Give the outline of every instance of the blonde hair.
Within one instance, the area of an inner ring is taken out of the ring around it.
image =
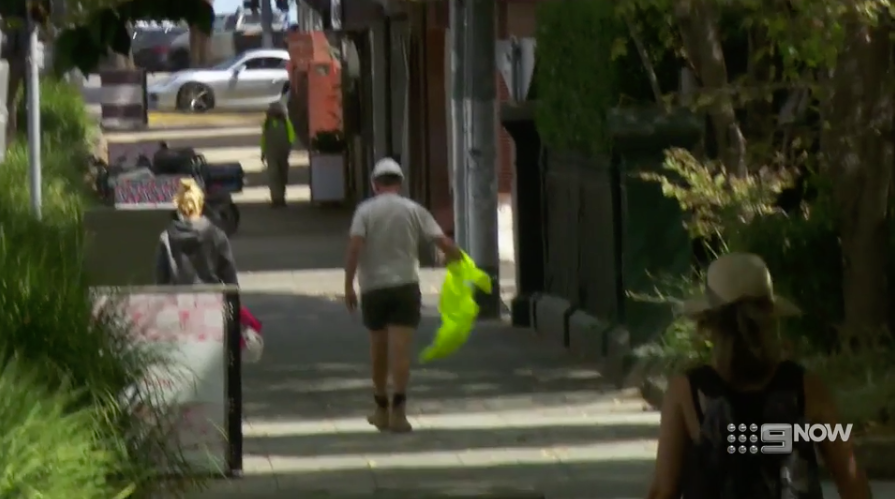
[[[204,203],[204,193],[194,179],[190,178],[181,178],[178,190],[174,197],[174,203],[179,214],[186,218],[194,218],[202,215]]]

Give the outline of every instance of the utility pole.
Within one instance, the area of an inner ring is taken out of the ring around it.
[[[261,10],[262,32],[262,48],[268,49],[273,48],[273,30],[272,26],[273,20],[273,15],[271,3],[271,0],[261,0]]]
[[[39,55],[38,36],[38,30],[29,12],[27,19],[27,28],[29,37],[28,50],[27,79],[27,95],[29,170],[31,209],[36,218],[40,219],[42,214],[41,174],[40,123]]]
[[[468,196],[465,141],[466,135],[465,103],[467,62],[466,57],[467,50],[466,41],[466,21],[467,1],[472,2],[476,0],[450,0],[450,17],[451,55],[450,61],[451,75],[451,163],[453,191],[454,237],[460,247],[469,250],[467,222],[468,209],[467,204]]]
[[[477,265],[491,277],[493,292],[489,295],[481,294],[479,298],[480,316],[484,318],[500,317],[501,309],[499,270],[498,227],[496,85],[496,0],[473,0],[466,4],[466,23],[467,57],[465,115],[467,137],[465,158],[468,170],[468,246],[470,255]]]

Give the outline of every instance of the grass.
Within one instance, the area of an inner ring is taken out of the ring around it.
[[[177,471],[188,472],[175,443],[166,441],[170,428],[159,426],[167,409],[138,388],[144,373],[159,366],[163,359],[131,342],[129,324],[106,312],[97,315],[83,267],[85,240],[82,222],[84,209],[91,204],[84,181],[95,127],[78,90],[64,83],[50,81],[42,82],[42,159],[43,217],[39,221],[30,214],[27,143],[21,135],[10,146],[0,170],[0,269],[0,363],[0,396],[5,397],[7,409],[0,412],[0,498],[69,497],[76,489],[78,498],[99,499],[145,496],[157,490],[159,482],[153,475],[151,457],[161,454]],[[136,417],[129,409],[137,402],[160,416],[149,420]],[[76,472],[73,467],[89,458],[91,464]],[[132,400],[121,401],[121,394],[130,391]],[[45,433],[35,430],[43,425]]]

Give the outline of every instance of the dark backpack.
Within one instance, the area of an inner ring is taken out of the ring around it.
[[[761,392],[742,392],[734,390],[708,365],[691,370],[686,374],[690,383],[693,401],[700,423],[700,439],[690,446],[682,487],[682,498],[687,499],[823,499],[814,445],[804,442],[794,443],[792,454],[778,455],[761,453],[760,426],[765,423],[804,423],[804,369],[794,362],[782,362],[768,385]]]

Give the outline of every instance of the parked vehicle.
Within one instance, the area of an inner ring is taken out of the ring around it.
[[[287,50],[269,49],[265,50],[252,50],[207,69],[193,69],[177,72],[164,81],[152,85],[148,89],[150,108],[162,110],[177,110],[199,113],[215,109],[244,110],[264,110],[272,103],[280,101],[289,90],[289,74],[287,68],[289,57]]]
[[[172,27],[168,28],[138,28],[134,30],[131,46],[135,65],[151,72],[160,72],[176,70],[179,65],[172,53],[176,51],[173,42],[189,31],[183,27]]]

